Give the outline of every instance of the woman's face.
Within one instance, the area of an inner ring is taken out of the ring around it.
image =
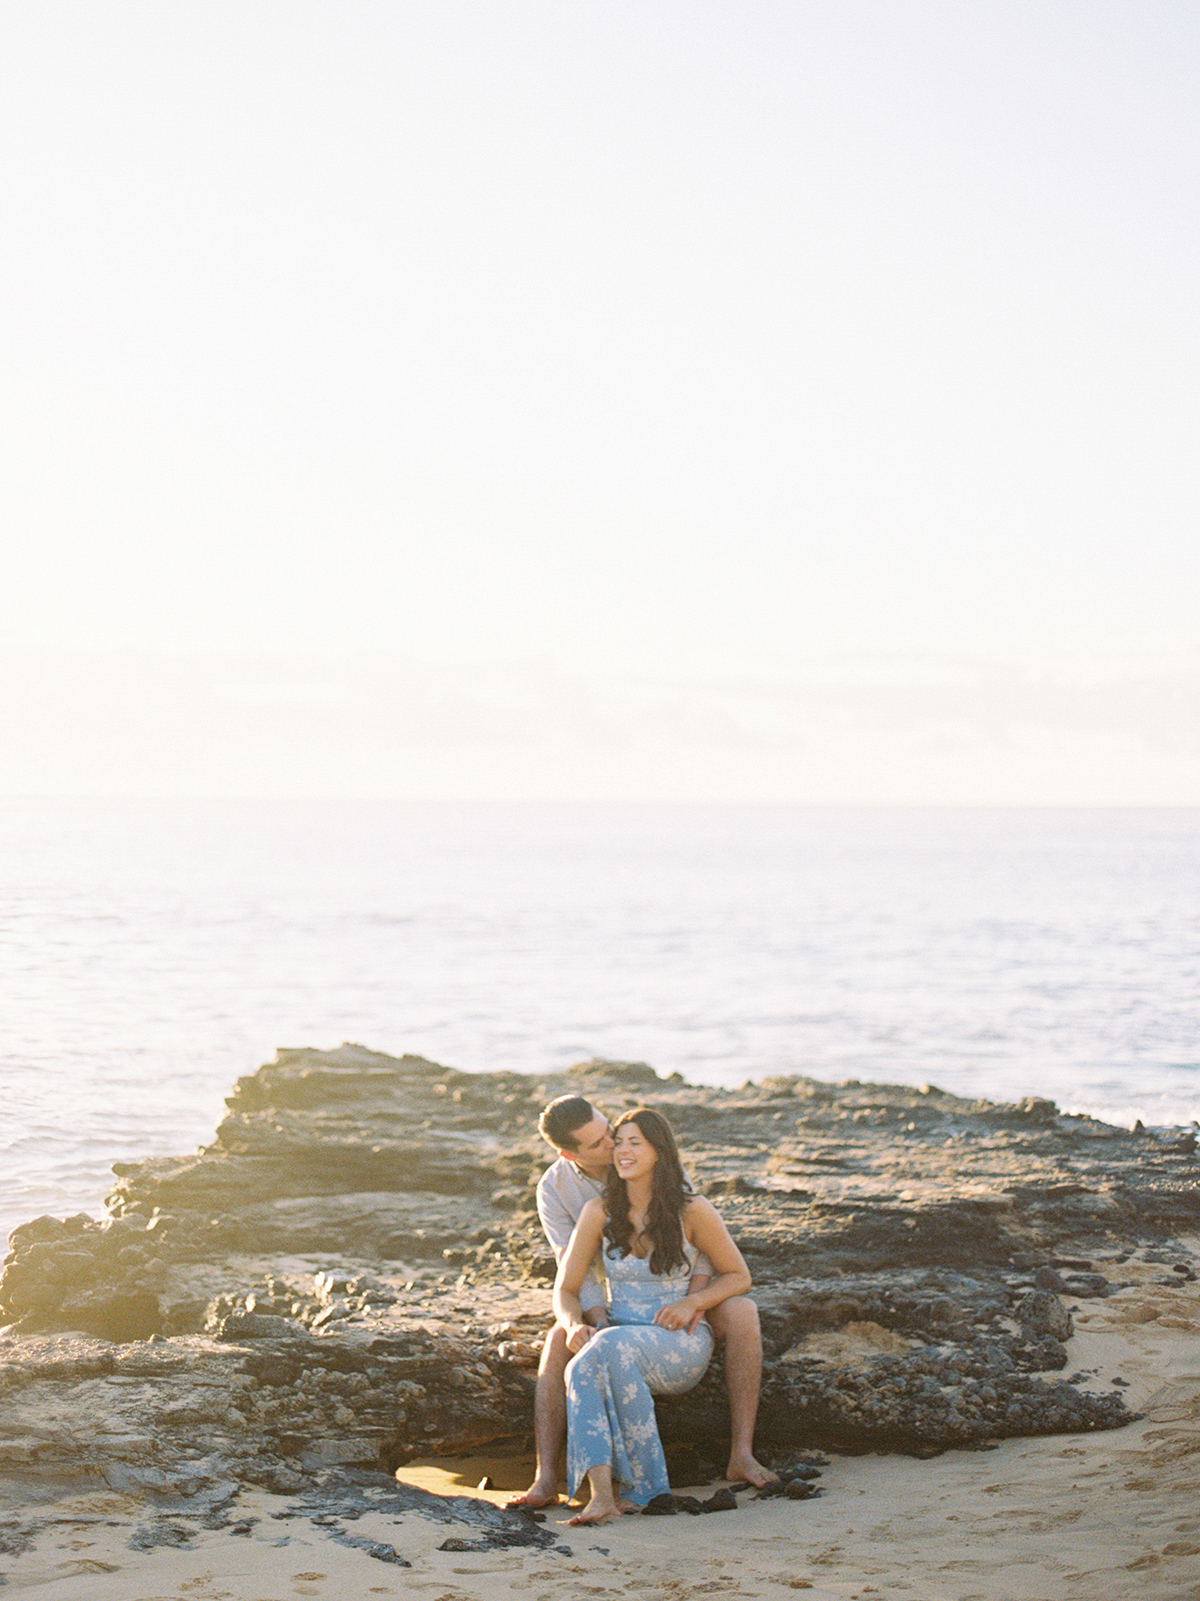
[[[658,1159],[658,1153],[636,1123],[631,1120],[617,1128],[614,1135],[615,1144],[613,1160],[619,1176],[625,1180],[643,1178],[651,1173]]]

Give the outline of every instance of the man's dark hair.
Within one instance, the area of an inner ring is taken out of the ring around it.
[[[566,1095],[556,1099],[545,1108],[539,1120],[539,1132],[556,1149],[573,1151],[577,1148],[576,1133],[596,1116],[595,1108],[584,1097],[577,1095]]]

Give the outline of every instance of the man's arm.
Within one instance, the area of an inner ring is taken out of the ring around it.
[[[537,1207],[543,1230],[557,1262],[560,1266],[578,1220],[554,1186],[543,1181],[537,1188]],[[600,1328],[608,1323],[605,1292],[590,1267],[578,1292],[584,1320],[593,1327]]]

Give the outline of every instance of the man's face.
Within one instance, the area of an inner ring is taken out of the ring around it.
[[[563,1155],[575,1162],[585,1171],[600,1177],[611,1164],[614,1146],[614,1141],[607,1118],[597,1112],[592,1120],[577,1130],[575,1134],[576,1147],[572,1150],[564,1150]]]

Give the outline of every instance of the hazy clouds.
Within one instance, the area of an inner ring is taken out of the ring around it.
[[[978,0],[645,0],[229,3],[61,5],[15,0],[0,17],[0,200],[9,244],[0,262],[0,465],[6,545],[0,632],[10,666],[0,697],[0,789],[309,791],[745,798],[1194,801],[1200,316],[1200,19],[1183,0]]]
[[[374,652],[351,657],[9,654],[3,662],[0,728],[2,790],[12,793],[391,795],[440,798],[1021,803],[1187,804],[1200,780],[1200,666],[1147,661],[1118,679],[1047,663],[1037,675],[1021,664],[970,658],[815,658],[785,679],[677,680],[565,671],[548,663],[455,669],[417,664],[396,653]]]

